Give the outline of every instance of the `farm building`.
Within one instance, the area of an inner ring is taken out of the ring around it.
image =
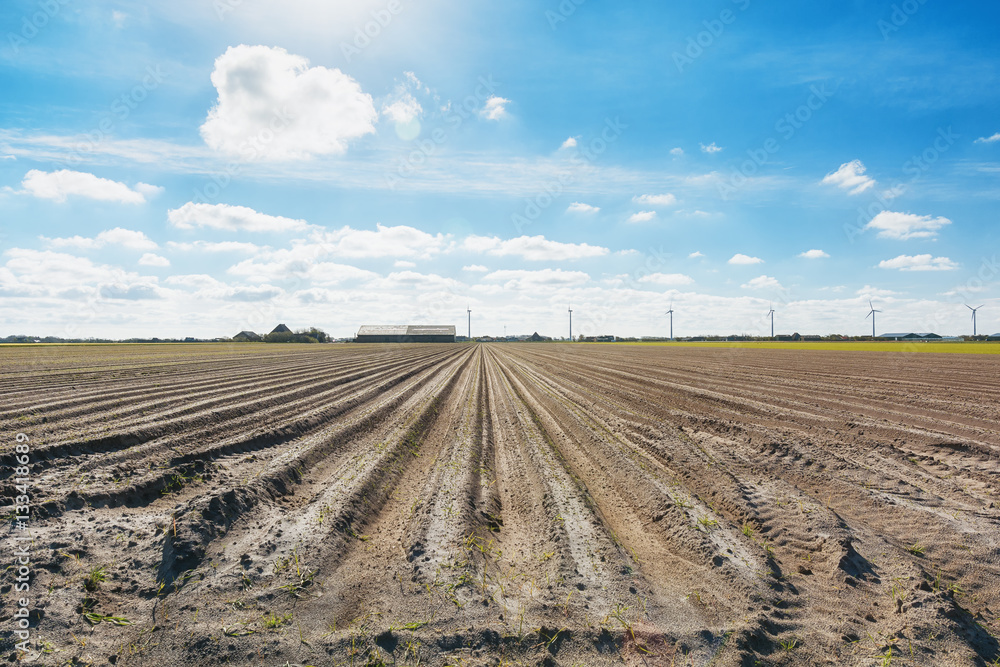
[[[934,333],[887,333],[879,336],[877,338],[882,340],[911,341],[918,341],[937,340],[943,338],[939,335]]]
[[[274,334],[285,333],[292,333],[291,329],[289,329],[286,325],[282,323],[275,327],[270,333]]]
[[[456,342],[456,327],[452,325],[363,325],[359,330],[355,340],[359,343],[411,343],[415,342],[430,343],[451,343]]]
[[[260,342],[262,339],[260,335],[252,331],[242,331],[234,336],[233,336],[232,340],[235,342]]]
[[[988,335],[988,340],[1000,340],[1000,333],[996,333],[989,336]]]

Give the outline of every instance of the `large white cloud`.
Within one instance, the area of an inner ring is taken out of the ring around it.
[[[222,204],[209,204],[188,202],[179,208],[168,211],[168,219],[171,225],[181,229],[190,229],[205,227],[230,231],[275,232],[298,231],[310,228],[306,221],[264,214],[247,207]]]
[[[124,229],[120,227],[100,232],[95,238],[77,236],[60,238],[39,237],[51,247],[56,248],[62,248],[67,247],[88,250],[100,249],[108,245],[115,245],[135,250],[152,250],[157,248],[158,244],[150,239],[141,231]]]
[[[516,256],[529,261],[561,261],[604,256],[610,253],[609,249],[584,243],[566,243],[549,240],[542,236],[523,236],[505,240],[495,237],[477,236],[473,235],[466,238],[463,244],[465,250],[497,256]]]
[[[211,80],[218,92],[218,99],[201,128],[202,137],[212,149],[248,160],[259,158],[278,160],[298,159],[319,155],[345,153],[349,141],[373,132],[377,114],[371,96],[363,92],[357,81],[336,68],[310,67],[307,59],[276,47],[239,45],[230,48],[216,60]]]
[[[959,266],[948,257],[934,257],[930,254],[922,254],[917,256],[901,255],[889,260],[884,260],[879,263],[879,268],[888,269],[897,269],[903,271],[944,271],[957,269]]]
[[[62,169],[52,172],[29,170],[22,181],[23,192],[39,198],[62,202],[70,196],[77,196],[102,201],[110,201],[122,203],[139,204],[146,202],[148,196],[156,195],[163,189],[139,182],[134,189],[123,183],[98,177],[90,173]]]
[[[920,216],[915,214],[883,211],[877,215],[866,225],[865,229],[879,229],[878,237],[902,240],[917,238],[931,238],[937,235],[938,230],[947,225],[951,224],[951,220],[943,217]]]
[[[850,195],[857,195],[871,188],[876,184],[875,180],[865,174],[867,168],[859,159],[840,165],[837,171],[831,173],[823,178],[822,183],[836,186],[842,189],[849,190]]]

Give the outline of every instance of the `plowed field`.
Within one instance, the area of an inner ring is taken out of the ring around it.
[[[30,657],[38,664],[155,665],[508,665],[989,665],[1000,656],[1000,359],[995,356],[543,344],[538,345],[312,346],[123,346],[7,348],[0,350],[1,481],[8,506],[19,495],[15,435],[29,438],[31,516],[23,532],[12,518],[7,538],[31,535]],[[16,659],[13,615],[19,607],[12,565],[1,588],[4,658]]]

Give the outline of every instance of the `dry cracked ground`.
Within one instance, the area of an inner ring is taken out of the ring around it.
[[[30,437],[32,514],[25,534],[9,516],[8,537],[31,535],[30,651],[15,651],[16,570],[8,566],[0,593],[4,660],[50,665],[864,665],[980,666],[1000,663],[1000,359],[995,356],[542,344],[538,345],[310,346],[101,346],[5,348],[0,351],[1,480],[9,508],[18,492],[13,449],[17,432]]]

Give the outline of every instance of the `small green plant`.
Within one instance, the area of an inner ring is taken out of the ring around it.
[[[281,616],[273,613],[268,614],[263,617],[263,623],[265,628],[273,630],[279,629],[283,625],[291,621],[292,619],[292,613]]]
[[[915,542],[910,546],[905,549],[910,553],[917,556],[923,556],[925,552],[925,547],[917,542]]]
[[[82,614],[85,620],[92,625],[97,625],[103,622],[105,622],[120,626],[126,626],[131,625],[134,623],[127,618],[115,616],[104,615],[93,612],[86,611]]]
[[[784,652],[790,652],[797,648],[798,644],[798,639],[794,638],[779,641],[779,645]]]
[[[83,584],[86,591],[93,592],[97,590],[102,582],[106,581],[106,568],[103,566],[92,568],[84,580]]]
[[[706,532],[710,532],[712,528],[718,527],[718,520],[710,518],[706,516],[702,516],[704,517],[699,518],[697,522],[700,528]]]
[[[748,538],[753,538],[755,531],[753,527],[749,523],[744,523],[741,528],[741,532]]]

